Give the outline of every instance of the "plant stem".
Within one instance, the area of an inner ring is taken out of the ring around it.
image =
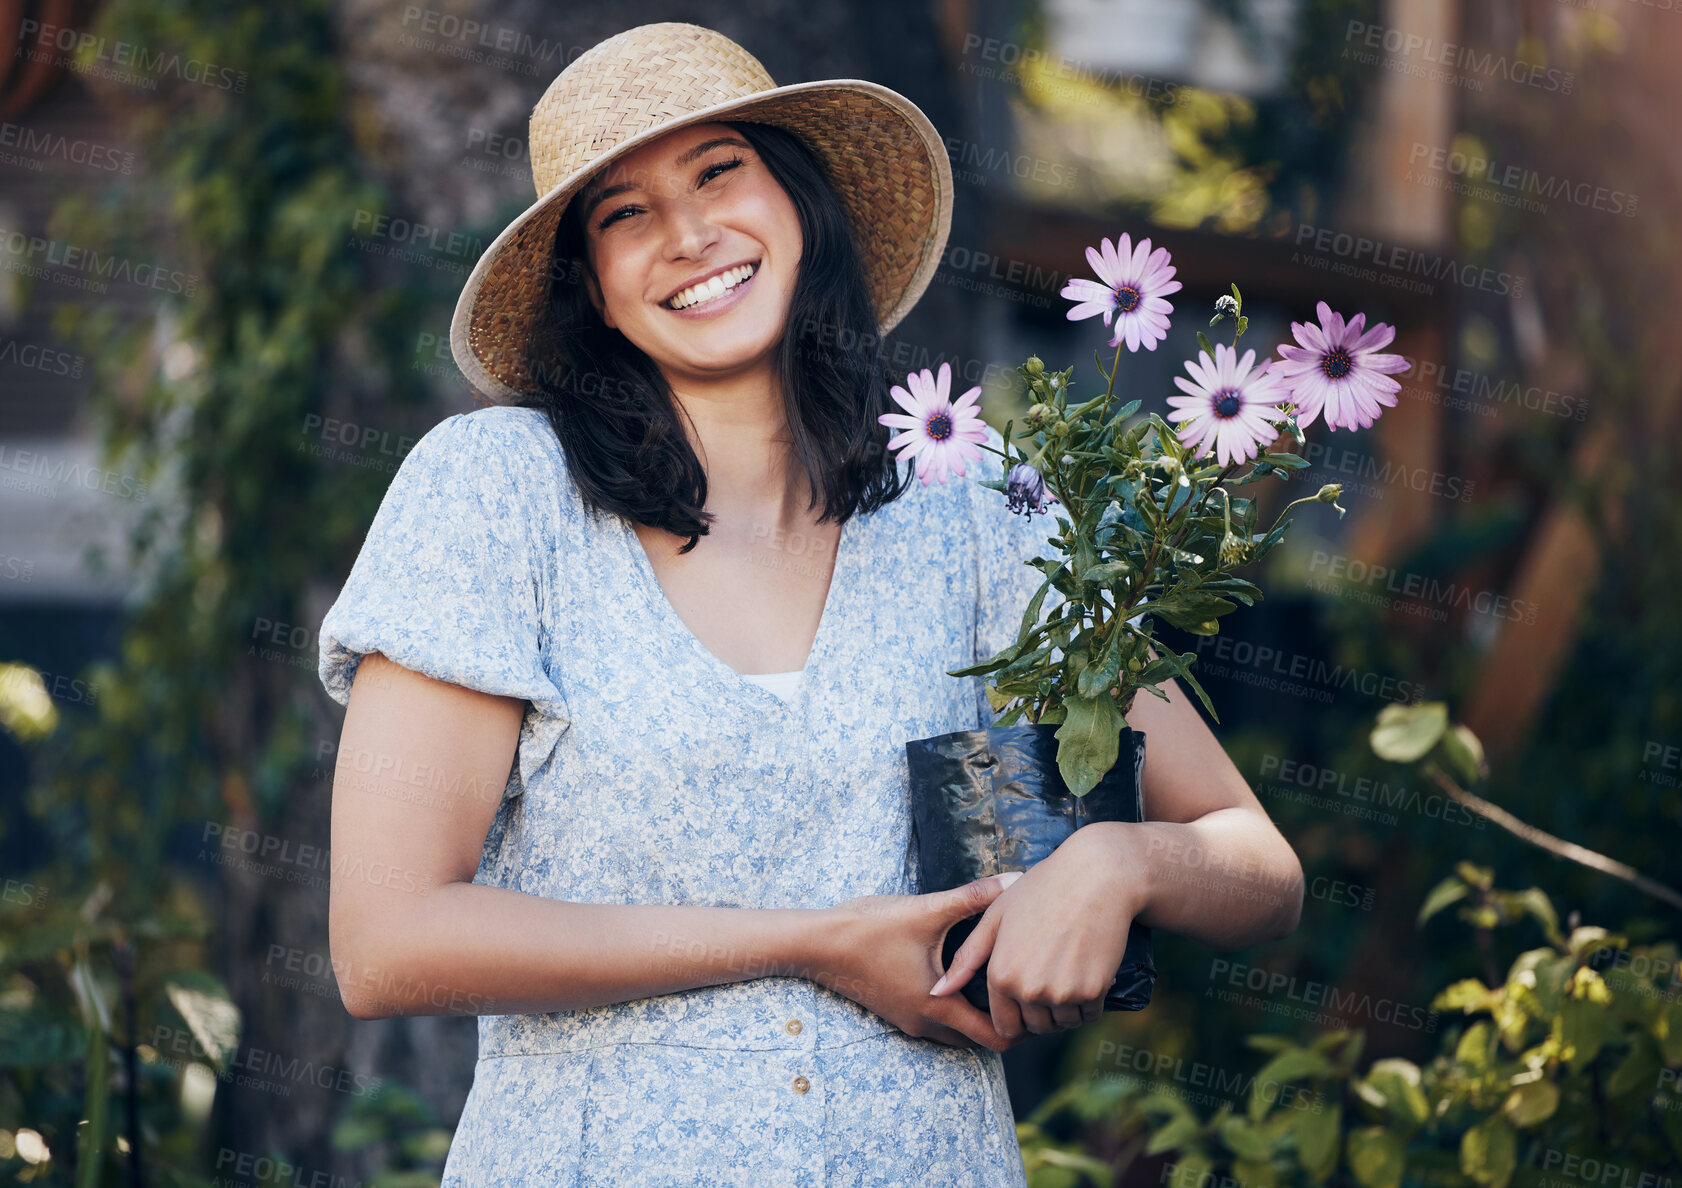
[[[1499,806],[1459,787],[1444,771],[1432,764],[1427,771],[1428,776],[1452,799],[1528,842],[1560,858],[1573,861],[1621,880],[1682,911],[1682,894],[1642,874],[1634,868],[1572,842],[1566,841],[1526,823]]]
[[[1115,382],[1115,378],[1118,373],[1123,341],[1118,338],[1116,345],[1116,353],[1108,379],[1109,383],[1100,417],[1100,422],[1108,415],[1112,400]]]

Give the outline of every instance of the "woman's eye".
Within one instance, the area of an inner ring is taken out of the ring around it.
[[[718,162],[704,170],[701,176],[701,183],[704,184],[720,173],[727,171],[743,164],[743,160],[738,157],[725,161]]]
[[[639,208],[629,205],[616,209],[599,221],[596,230],[601,231],[618,220],[621,215],[635,213]]]
[[[743,158],[737,157],[718,162],[706,168],[701,175],[700,184],[704,184],[720,174],[743,164]],[[596,231],[601,231],[620,220],[620,216],[638,213],[642,208],[632,205],[626,205],[616,209],[601,219],[596,225]]]

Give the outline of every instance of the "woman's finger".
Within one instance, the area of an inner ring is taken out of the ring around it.
[[[1050,1009],[1050,1013],[1055,1026],[1059,1029],[1067,1030],[1079,1027],[1086,1021],[1083,1012],[1083,1004],[1071,1004],[1054,1005]]]
[[[992,950],[1001,916],[990,906],[982,915],[975,928],[955,953],[951,965],[930,990],[931,995],[939,996],[954,993],[962,988],[988,958]]]

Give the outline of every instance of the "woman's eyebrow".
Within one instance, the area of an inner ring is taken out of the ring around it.
[[[745,148],[752,148],[750,144],[739,136],[730,135],[710,138],[687,150],[677,158],[676,164],[680,167],[688,165],[712,149],[724,145],[733,145]],[[581,218],[587,222],[594,209],[599,203],[619,194],[639,188],[633,183],[622,183],[601,189],[587,189],[582,199],[583,207]]]

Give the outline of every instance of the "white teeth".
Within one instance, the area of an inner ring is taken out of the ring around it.
[[[669,308],[682,309],[716,299],[753,275],[756,270],[756,265],[743,265],[719,275],[706,282],[687,288],[668,301]]]

